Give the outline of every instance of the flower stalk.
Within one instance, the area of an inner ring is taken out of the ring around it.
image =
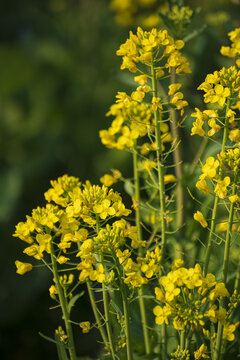
[[[119,278],[120,290],[122,298],[123,306],[124,317],[125,327],[126,344],[127,350],[127,360],[133,360],[132,345],[131,341],[130,328],[130,321],[129,305],[126,286],[122,279],[122,270],[119,262],[114,253],[113,256],[118,272]]]
[[[228,225],[225,243],[224,255],[223,266],[223,280],[226,286],[227,282],[228,266],[229,262],[229,258],[230,242],[230,238],[232,230],[233,219],[234,213],[234,204],[232,201],[230,207],[228,222]],[[236,185],[234,181],[232,192],[233,197],[236,193]]]
[[[205,260],[203,270],[204,277],[207,274],[210,257],[211,253],[213,236],[214,236],[216,227],[218,208],[219,202],[219,197],[215,194],[213,209],[212,213],[210,230],[209,235],[206,253],[205,256]],[[229,129],[228,130],[229,124],[229,119],[227,115],[230,105],[230,99],[228,98],[226,107],[225,116],[224,128],[222,146],[222,150],[224,153],[226,146],[226,145]],[[221,177],[221,172],[220,175]]]
[[[175,145],[173,152],[173,157],[176,177],[178,181],[176,189],[176,215],[177,217],[176,222],[176,226],[179,231],[182,232],[182,228],[184,223],[185,203],[184,198],[184,189],[182,185],[181,180],[183,176],[182,159],[182,148],[180,140],[180,133],[178,124],[177,119],[177,112],[175,108],[171,108],[171,118],[170,123],[172,138]],[[176,83],[176,73],[175,68],[171,68],[171,84]]]
[[[55,254],[53,241],[51,241],[50,244],[50,253],[51,257],[53,274],[58,294],[60,304],[62,312],[62,316],[65,324],[66,331],[68,343],[68,347],[69,355],[71,360],[75,360],[77,359],[75,351],[75,350],[72,327],[70,322],[69,315],[67,300],[65,296],[64,297],[64,292],[60,282],[57,266],[56,258]]]
[[[161,160],[162,156],[162,145],[160,129],[161,116],[161,112],[157,108],[154,112],[155,128],[155,133],[157,148],[156,152],[157,158],[158,183],[159,191],[160,204],[161,226],[161,240],[162,258],[161,262],[163,262],[165,254],[166,246],[166,221],[165,216],[166,210],[165,197],[164,174],[164,168]],[[156,72],[154,64],[154,60],[152,59],[151,67],[152,85],[153,96],[156,97],[158,96],[157,85]]]
[[[138,237],[141,242],[142,240],[141,215],[140,212],[140,182],[138,166],[137,143],[135,139],[135,144],[133,152],[133,166],[134,174],[135,196],[135,200],[136,204],[135,213],[135,221],[137,228]],[[147,326],[147,319],[145,303],[143,296],[143,291],[142,286],[138,291],[140,311],[144,340],[146,354],[150,354],[151,352],[150,342],[149,337],[149,332]],[[141,257],[143,256],[143,248],[139,246],[138,252],[138,256]]]

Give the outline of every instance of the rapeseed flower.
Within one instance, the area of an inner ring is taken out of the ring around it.
[[[16,260],[15,263],[17,270],[16,272],[21,275],[25,274],[27,272],[31,271],[33,266],[31,265],[33,264],[27,263],[26,263]]]
[[[202,212],[198,211],[195,214],[194,212],[193,218],[200,223],[203,228],[204,226],[204,228],[208,226],[208,224],[203,215]]]

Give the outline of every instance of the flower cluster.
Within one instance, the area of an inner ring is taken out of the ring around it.
[[[199,181],[195,184],[198,189],[206,194],[210,194],[212,190],[211,189],[210,184],[214,184],[214,193],[221,199],[225,199],[227,196],[228,191],[228,187],[230,184],[231,180],[229,176],[224,176],[224,174],[222,171],[220,176],[218,169],[220,164],[218,160],[211,156],[207,158],[205,163],[202,167],[202,173],[199,177]],[[209,183],[206,182],[208,181]]]
[[[137,23],[141,22],[145,27],[151,27],[159,25],[160,19],[158,15],[157,16],[157,11],[163,7],[161,6],[159,7],[157,0],[111,0],[110,7],[116,14],[115,18],[118,23],[124,26],[132,24],[136,21]],[[146,9],[148,9],[151,11],[150,15],[143,14]]]
[[[181,40],[175,40],[168,34],[167,30],[161,30],[159,31],[155,28],[150,31],[144,31],[139,27],[138,27],[136,36],[130,31],[129,37],[124,44],[122,44],[116,54],[124,58],[120,69],[127,69],[134,73],[138,70],[137,64],[150,65],[154,61],[158,61],[161,59],[165,59],[165,65],[161,69],[161,77],[164,73],[164,68],[170,71],[171,67],[175,67],[177,75],[191,72],[187,60],[181,55],[179,50],[184,46],[184,42]]]
[[[228,46],[222,46],[221,50],[220,50],[222,55],[232,58],[234,58],[240,55],[240,28],[238,28],[233,31],[229,32],[228,34],[232,43],[230,47]],[[240,59],[237,59],[236,62],[237,66],[240,67]]]
[[[205,91],[204,98],[205,103],[213,103],[211,104],[217,103],[220,107],[224,106],[226,99],[235,95],[238,96],[240,88],[240,73],[235,66],[231,66],[231,67],[227,69],[223,67],[220,71],[216,71],[212,74],[208,74],[205,80],[197,89]]]
[[[218,157],[221,169],[225,172],[230,176],[231,176],[235,179],[236,183],[238,183],[240,179],[239,180],[240,164],[240,148],[230,148],[223,152],[223,150],[219,155],[218,153]]]
[[[103,144],[109,148],[116,148],[120,150],[123,150],[127,148],[132,149],[136,140],[147,135],[149,131],[153,130],[151,105],[146,103],[140,103],[145,95],[145,91],[150,91],[150,87],[146,85],[140,85],[135,92],[132,93],[131,97],[124,93],[118,93],[116,97],[117,98],[116,103],[112,105],[106,116],[112,115],[114,118],[111,125],[108,130],[101,130],[99,134]],[[168,130],[168,126],[164,128],[165,134]]]
[[[92,185],[89,181],[82,185],[77,178],[71,177],[65,175],[51,182],[52,187],[45,193],[45,197],[48,202],[55,202],[55,205],[49,203],[44,207],[33,210],[31,216],[27,216],[27,220],[16,225],[15,236],[31,245],[24,249],[24,253],[38,260],[42,260],[45,253],[50,254],[50,245],[52,241],[56,244],[59,250],[57,261],[62,264],[68,260],[64,255],[73,243],[78,243],[89,249],[89,242],[98,243],[100,247],[102,242],[103,232],[99,232],[97,236],[89,240],[89,233],[96,232],[97,223],[105,222],[114,217],[128,216],[131,211],[125,208],[120,195],[105,186]],[[121,229],[126,228],[126,222],[122,218],[120,221],[113,224],[114,234],[106,227],[105,232],[109,232],[109,243],[106,247],[112,246],[116,246],[116,241],[121,242]],[[31,266],[17,261],[16,264],[19,273],[23,273],[27,271],[31,270]],[[126,232],[130,238],[134,238],[133,243],[137,248],[137,240],[133,234],[129,235],[132,232],[131,227]]]
[[[155,306],[153,310],[155,316],[155,322],[160,325],[164,323],[168,324],[171,317],[174,328],[179,331],[186,331],[190,329],[193,331],[197,330],[206,333],[206,329],[209,325],[209,321],[214,324],[219,320],[224,326],[225,330],[223,337],[231,341],[235,338],[233,333],[236,328],[236,324],[230,324],[229,319],[230,313],[219,305],[217,300],[224,297],[228,298],[230,295],[224,283],[216,281],[215,276],[210,273],[203,277],[200,265],[196,264],[194,268],[188,269],[184,267],[175,267],[165,276],[160,277],[159,282],[161,287],[155,287],[156,300],[160,302],[160,305]],[[226,334],[231,331],[232,337]],[[231,299],[228,304],[232,303]]]

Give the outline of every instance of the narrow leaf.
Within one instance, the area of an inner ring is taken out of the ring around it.
[[[84,292],[83,290],[82,292],[72,297],[68,304],[68,310],[70,314],[72,308],[75,304],[78,299],[83,296]]]

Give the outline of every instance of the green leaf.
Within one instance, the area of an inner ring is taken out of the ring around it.
[[[134,194],[134,188],[132,182],[129,180],[125,180],[124,185],[124,189],[129,196],[133,196]]]
[[[69,360],[69,358],[68,358],[65,346],[60,340],[60,338],[59,334],[55,334],[56,343],[58,356],[59,360]]]
[[[75,304],[78,299],[84,295],[84,291],[82,291],[82,292],[72,297],[68,304],[68,309],[70,315],[70,313],[72,308]]]
[[[55,344],[57,344],[57,341],[52,338],[45,335],[40,332],[38,334],[43,338],[46,340]]]
[[[207,27],[206,23],[205,25],[204,23],[201,27],[195,30],[191,31],[191,33],[187,34],[183,39],[183,40],[185,43],[191,40],[197,36],[204,31]]]

